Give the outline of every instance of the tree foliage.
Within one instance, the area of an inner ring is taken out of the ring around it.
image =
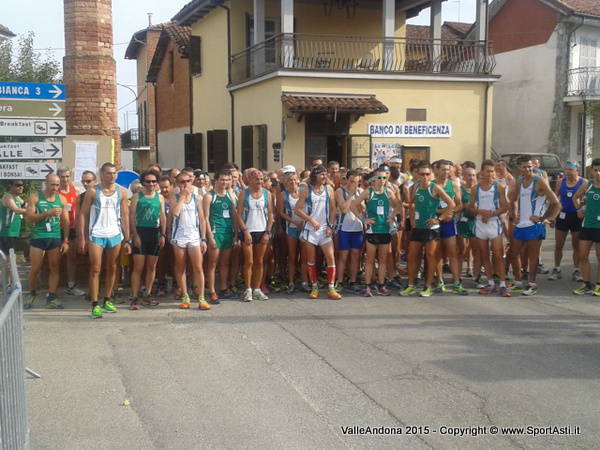
[[[52,56],[48,54],[44,55],[34,49],[34,40],[35,34],[31,31],[26,35],[19,38],[15,49],[12,40],[8,39],[0,41],[0,81],[12,81],[46,83],[56,83],[61,82],[62,78],[61,64]]]

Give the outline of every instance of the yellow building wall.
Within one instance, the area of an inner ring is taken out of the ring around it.
[[[195,133],[203,133],[203,168],[207,167],[207,146],[206,131],[216,129],[229,129],[229,142],[228,149],[230,156],[232,151],[231,134],[230,96],[227,89],[228,81],[227,22],[227,12],[222,8],[216,8],[191,27],[192,35],[200,36],[202,40],[202,73],[194,77],[192,84],[193,106],[193,128]]]

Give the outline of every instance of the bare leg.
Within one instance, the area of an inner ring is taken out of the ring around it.
[[[572,248],[573,249],[572,254],[574,269],[579,267],[579,240],[580,232],[571,232]]]
[[[57,247],[56,249],[50,250],[46,252],[48,260],[49,271],[48,284],[49,285],[48,292],[54,294],[56,294],[59,285],[60,271],[60,265],[61,255],[60,251]]]
[[[145,278],[146,296],[151,295],[153,285],[156,274],[156,268],[158,260],[158,256],[146,256],[146,267]]]
[[[103,248],[92,241],[88,241],[88,252],[90,260],[89,285],[90,293],[90,301],[97,303],[99,295],[99,282],[102,265]]]
[[[365,282],[368,287],[371,284],[373,276],[374,267],[374,263],[377,250],[377,246],[367,242],[366,247],[367,250],[365,266]]]
[[[45,251],[35,247],[30,246],[30,258],[31,266],[30,271],[28,275],[28,289],[31,291],[36,291],[38,283],[38,276],[43,264],[44,260]]]
[[[215,274],[217,265],[219,258],[220,253],[220,249],[212,247],[208,249],[208,263],[206,275],[206,283],[210,294],[215,293]],[[220,274],[220,278],[223,279],[224,275],[221,271]],[[227,279],[226,275],[225,277],[226,281]]]
[[[288,252],[287,264],[288,280],[290,284],[294,282],[296,271],[297,256],[297,252],[298,240],[290,236],[286,236]]]
[[[205,281],[203,267],[203,255],[199,246],[187,248],[187,255],[191,263],[193,274],[194,283],[198,294],[201,298],[204,298]]]
[[[583,280],[587,283],[591,282],[591,271],[590,267],[589,256],[593,242],[585,240],[579,240],[579,266],[582,272]]]
[[[227,289],[228,285],[229,267],[232,250],[230,249],[224,249],[220,251],[219,260],[219,276],[220,290],[223,291]]]
[[[416,281],[418,269],[420,265],[421,261],[422,247],[423,246],[421,242],[413,241],[409,241],[408,252],[408,284],[413,287]]]
[[[563,256],[563,249],[568,232],[569,231],[564,231],[556,229],[555,232],[555,240],[554,263],[554,267],[560,267]]]
[[[106,250],[106,268],[105,281],[104,298],[112,298],[113,290],[116,285],[117,280],[116,277],[118,260],[120,253],[121,248],[121,244],[116,245],[116,246]]]
[[[346,265],[347,261],[350,251],[348,250],[340,250],[339,252],[338,250],[337,269],[337,281],[341,283],[343,280],[346,268]]]
[[[438,250],[439,242],[436,240],[426,242],[425,247],[426,259],[428,262],[427,266],[425,287],[428,288],[432,287],[434,272],[436,264],[436,259],[438,255]]]
[[[379,264],[378,271],[378,283],[382,286],[385,282],[387,262],[391,259],[391,251],[390,244],[386,244],[384,245],[377,245],[377,251]]]
[[[349,282],[353,283],[357,281],[357,276],[359,268],[360,256],[361,250],[357,249],[350,249]]]
[[[243,275],[245,283],[246,289],[251,289],[252,287],[253,258],[253,245],[251,244],[249,245],[244,242],[242,244],[243,256],[244,260],[243,267]],[[261,270],[262,273],[262,267]]]
[[[187,290],[186,269],[186,249],[178,246],[174,244],[172,247],[174,256],[174,277],[180,290],[182,296],[188,294]]]
[[[133,269],[131,275],[131,294],[134,299],[138,298],[142,275],[144,269],[146,256],[137,254],[133,256]]]
[[[253,252],[253,267],[254,269],[252,275],[252,285],[253,289],[260,289],[263,277],[263,261],[267,248],[267,244],[261,244],[254,245]]]

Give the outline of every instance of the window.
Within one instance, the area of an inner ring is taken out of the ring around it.
[[[275,36],[279,31],[279,25],[278,21],[270,19],[265,19],[265,41],[267,41]],[[266,44],[265,55],[265,62],[270,63],[276,63],[276,48],[275,41],[271,40]],[[247,46],[249,47],[253,45],[254,41],[254,21],[252,16],[247,16]]]
[[[209,130],[207,133],[207,155],[208,161],[207,168],[208,172],[215,172],[221,169],[228,159],[228,130]]]
[[[242,162],[242,170],[251,167],[256,167],[263,170],[267,169],[268,165],[267,158],[268,158],[267,135],[267,125],[258,125],[256,126],[249,125],[241,127],[241,140]]]
[[[168,57],[168,61],[169,67],[168,65],[169,71],[169,81],[172,85],[174,82],[174,54],[172,50],[169,53]]]
[[[202,133],[196,133],[192,134],[185,134],[185,148],[184,165],[187,167],[198,168],[202,168],[203,155],[202,152]]]
[[[598,40],[592,38],[582,37],[580,41],[580,47],[579,62],[580,67],[594,67],[598,66],[597,60],[598,44]]]
[[[409,122],[411,121],[416,122],[425,122],[427,119],[427,110],[423,109],[407,108],[406,113],[406,121]]]
[[[192,36],[190,42],[190,56],[189,54],[190,62],[190,68],[192,76],[201,74],[202,70],[202,61],[201,54],[202,56],[201,47],[201,37],[197,36]]]

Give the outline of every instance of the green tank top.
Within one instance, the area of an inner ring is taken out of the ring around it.
[[[470,221],[475,219],[474,217],[469,211],[466,207],[470,202],[471,200],[471,191],[470,189],[466,189],[465,187],[461,185],[461,190],[462,204],[466,206],[465,207],[461,212],[461,220],[462,222],[462,218],[466,218]]]
[[[19,237],[21,228],[22,218],[23,218],[21,214],[17,214],[7,207],[2,203],[0,203],[0,236],[5,237]],[[18,197],[13,197],[16,204],[18,208],[22,208],[24,202]]]
[[[60,216],[51,215],[33,225],[31,239],[50,238],[55,238],[60,239],[61,237]],[[63,208],[60,195],[58,193],[54,195],[54,201],[50,201],[45,197],[43,192],[38,192],[38,200],[35,206],[37,214],[56,208]]]
[[[366,203],[366,214],[368,219],[374,219],[375,223],[371,225],[367,231],[367,233],[378,234],[389,234],[390,228],[387,220],[389,216],[391,203],[386,188],[384,188],[382,193],[377,194],[372,187],[369,187],[369,197]]]
[[[583,222],[583,228],[592,228],[596,229],[600,228],[600,187],[595,187],[592,183],[586,192],[585,199],[586,208],[585,206],[585,214]]]
[[[443,189],[453,201],[455,199],[456,195],[454,188],[454,184],[451,179],[447,179],[443,188]],[[446,208],[447,204],[442,200],[440,200],[440,208]],[[438,184],[436,180],[432,180],[432,184]]]
[[[155,228],[160,228],[160,220],[161,206],[159,194],[155,192],[153,197],[149,199],[145,197],[144,192],[138,192],[138,201],[136,209],[136,227]]]
[[[213,233],[229,233],[233,232],[233,223],[232,218],[234,205],[231,199],[227,194],[220,196],[212,189],[210,193],[212,197],[209,216],[209,223]]]
[[[426,224],[429,219],[437,217],[437,210],[440,209],[440,199],[434,197],[431,192],[432,187],[431,184],[428,188],[420,189],[420,182],[415,192],[415,222],[416,228],[423,229],[432,229],[439,228],[439,225],[435,225],[431,227]]]

